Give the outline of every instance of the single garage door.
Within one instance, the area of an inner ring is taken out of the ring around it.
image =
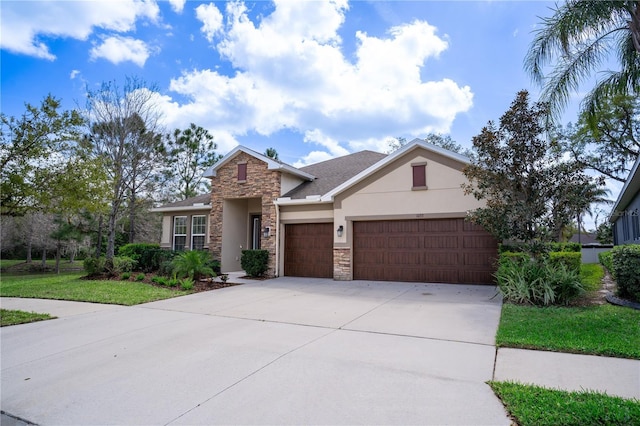
[[[494,263],[497,256],[498,241],[480,227],[462,219],[443,219],[431,220],[412,220],[382,221],[353,222],[354,246],[354,279],[411,282],[460,283],[485,284],[493,284]]]
[[[333,278],[333,223],[314,223],[310,224],[285,224],[284,274],[286,276],[329,278]]]

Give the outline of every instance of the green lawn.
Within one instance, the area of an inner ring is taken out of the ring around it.
[[[542,387],[505,382],[489,382],[492,388],[502,401],[509,413],[520,426],[534,425],[539,426],[573,425],[577,426],[590,425],[622,425],[627,426],[640,425],[640,401],[608,396],[604,394],[592,392],[571,392],[546,389]]]
[[[580,274],[581,281],[586,291],[597,291],[601,286],[601,281],[604,276],[604,270],[601,264],[582,264]]]
[[[48,314],[44,314],[32,312],[27,312],[16,310],[12,310],[0,309],[0,327],[27,323],[44,320],[57,318]]]
[[[144,283],[121,281],[80,280],[80,277],[85,273],[67,273],[58,275],[52,274],[30,275],[11,275],[3,274],[0,280],[0,296],[7,297],[41,298],[125,305],[129,306],[189,294],[193,292],[166,288],[159,288]]]
[[[40,270],[42,263],[41,259],[35,259],[28,265],[25,260],[12,260],[0,259],[0,269],[4,273],[17,273],[30,272],[35,269]],[[78,261],[70,262],[66,259],[61,259],[60,264],[60,271],[65,272],[83,270],[83,261]],[[46,262],[47,269],[53,271],[55,268],[55,260],[49,259]]]
[[[640,359],[640,311],[612,305],[606,305],[586,307],[539,307],[503,304],[499,328],[496,338],[496,344],[501,347],[512,347],[600,355],[624,358]]]

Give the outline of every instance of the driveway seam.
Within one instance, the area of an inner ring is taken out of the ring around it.
[[[182,417],[204,404],[212,400],[232,388],[265,369],[286,356],[322,339],[338,330],[329,328],[329,332],[311,340],[288,351],[282,354],[255,370],[206,399],[164,424],[167,426],[173,423]]]

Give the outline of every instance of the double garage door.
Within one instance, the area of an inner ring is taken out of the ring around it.
[[[466,283],[489,284],[493,282],[494,263],[497,256],[497,241],[480,227],[460,219],[366,221],[353,223],[353,279],[410,282]],[[285,275],[309,277],[333,277],[333,224],[297,224],[285,226]]]

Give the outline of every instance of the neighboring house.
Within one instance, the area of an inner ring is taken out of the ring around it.
[[[209,249],[209,218],[211,211],[211,194],[205,194],[168,204],[152,209],[153,212],[159,212],[163,213],[162,227],[161,248],[176,250],[205,250]]]
[[[269,253],[269,276],[327,277],[342,281],[355,279],[422,282],[468,283],[491,283],[497,251],[497,241],[481,228],[464,220],[468,211],[484,205],[463,191],[460,185],[467,181],[461,171],[468,162],[465,157],[417,139],[389,155],[365,151],[299,168],[279,162],[239,145],[207,171],[212,186],[208,248],[220,261],[224,272],[241,270],[240,261],[242,249],[266,249]],[[163,245],[168,247],[171,240],[176,241],[175,218],[188,216],[194,206],[178,206],[174,203],[154,210],[164,213]]]
[[[614,245],[634,243],[640,243],[640,156],[636,161],[630,173],[612,210],[609,220],[613,225]]]

